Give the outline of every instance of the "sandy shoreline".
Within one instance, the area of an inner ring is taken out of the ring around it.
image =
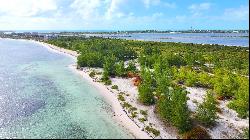
[[[85,79],[100,91],[108,103],[112,106],[112,110],[113,110],[115,114],[114,113],[113,119],[117,122],[123,126],[136,138],[143,139],[147,139],[152,138],[144,131],[143,131],[129,118],[124,110],[117,99],[117,97],[109,91],[106,87],[106,86],[101,83],[97,82],[94,82],[92,78],[86,73],[84,71],[78,70],[76,69],[76,65],[70,65],[69,67],[74,71],[75,71],[78,73]]]
[[[86,80],[101,92],[101,94],[105,99],[112,107],[112,111],[114,112],[114,116],[112,118],[118,123],[124,127],[125,127],[126,130],[136,138],[141,139],[152,139],[146,132],[141,130],[128,116],[122,107],[116,96],[109,91],[106,86],[101,83],[97,82],[94,82],[93,80],[88,74],[81,70],[76,69],[76,64],[73,64],[68,67],[71,69],[71,70],[79,74],[83,78]],[[58,53],[63,54],[69,56],[75,60],[76,60],[78,55],[77,52],[60,48],[56,46],[42,42],[31,40],[32,42],[37,43],[45,47],[49,50]]]

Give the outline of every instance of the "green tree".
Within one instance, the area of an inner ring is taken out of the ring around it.
[[[198,120],[202,123],[207,126],[210,126],[214,124],[217,117],[216,110],[217,112],[216,101],[212,92],[210,91],[208,91],[205,98],[204,102],[199,105],[197,111],[196,116],[197,120]]]
[[[141,75],[142,81],[138,88],[139,94],[139,101],[144,104],[146,105],[150,105],[154,103],[155,99],[154,101],[153,89],[152,84],[153,82],[152,77],[150,71],[145,69],[144,67],[141,72]]]
[[[172,113],[173,109],[171,107],[171,103],[172,103],[170,99],[169,90],[165,91],[165,94],[161,94],[159,97],[158,101],[157,102],[156,109],[158,113],[161,117],[163,119],[167,121],[171,122]]]
[[[188,109],[187,102],[187,92],[180,87],[176,87],[171,94],[171,104],[172,112],[171,121],[173,124],[173,125],[177,127],[180,133],[183,133],[191,129],[191,125],[190,112]]]
[[[118,76],[123,77],[125,74],[125,70],[126,72],[124,65],[124,61],[121,61],[115,64],[115,75]]]
[[[240,84],[241,82],[239,89],[236,94],[234,99],[228,104],[229,108],[233,109],[237,112],[239,117],[244,118],[248,117],[249,115],[249,79],[245,77],[239,76],[238,75],[238,80]]]
[[[104,66],[103,64],[104,71],[107,71],[109,76],[114,75],[115,75],[115,70],[114,65],[115,67],[116,57],[113,55],[110,56],[112,57],[105,57],[104,60]]]
[[[135,62],[133,61],[129,61],[128,65],[126,69],[126,71],[135,72],[137,71],[137,69],[135,65]]]
[[[102,81],[105,82],[106,85],[110,85],[111,84],[111,80],[108,78],[112,75],[114,75],[114,68],[115,60],[116,60],[114,56],[113,55],[110,57],[105,57],[104,62],[103,68],[103,72]]]

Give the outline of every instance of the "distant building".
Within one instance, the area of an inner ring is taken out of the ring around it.
[[[10,35],[14,32],[8,31],[7,32],[3,32],[3,34],[8,35]]]

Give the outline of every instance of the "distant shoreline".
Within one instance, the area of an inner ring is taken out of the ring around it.
[[[249,48],[249,42],[246,44],[239,45],[229,44],[219,43],[207,42],[201,43],[203,42],[197,42],[181,41],[172,37],[170,36],[164,37],[154,37],[150,39],[146,38],[133,38],[132,34],[172,34],[172,33],[130,33],[130,35],[128,36],[118,36],[112,35],[114,36],[108,36],[112,33],[101,33],[103,34],[97,33],[87,33],[89,34],[84,34],[84,36],[75,36],[78,37],[96,37],[103,38],[118,39],[125,40],[140,41],[151,42],[155,42],[174,43],[188,44],[203,45],[216,45],[226,47],[236,47]],[[217,36],[213,35],[212,37],[211,35],[211,39],[218,38],[230,38],[235,39],[233,38],[249,39],[249,36]],[[5,37],[1,39],[10,39],[27,40],[36,40],[32,38],[22,38],[14,37],[16,38],[9,37]],[[182,34],[203,34],[201,33],[179,33]],[[184,37],[187,38],[193,38],[191,37]],[[126,33],[122,33],[120,34],[124,34]],[[173,34],[177,34],[178,33],[174,33]],[[206,34],[205,32],[204,34]],[[237,34],[236,32],[235,34]],[[1,35],[0,37],[1,38]]]

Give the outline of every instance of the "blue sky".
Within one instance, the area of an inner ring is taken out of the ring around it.
[[[249,29],[249,4],[248,0],[0,0],[0,30],[142,30],[146,29],[167,30],[177,30],[190,29],[191,25],[195,29]]]

